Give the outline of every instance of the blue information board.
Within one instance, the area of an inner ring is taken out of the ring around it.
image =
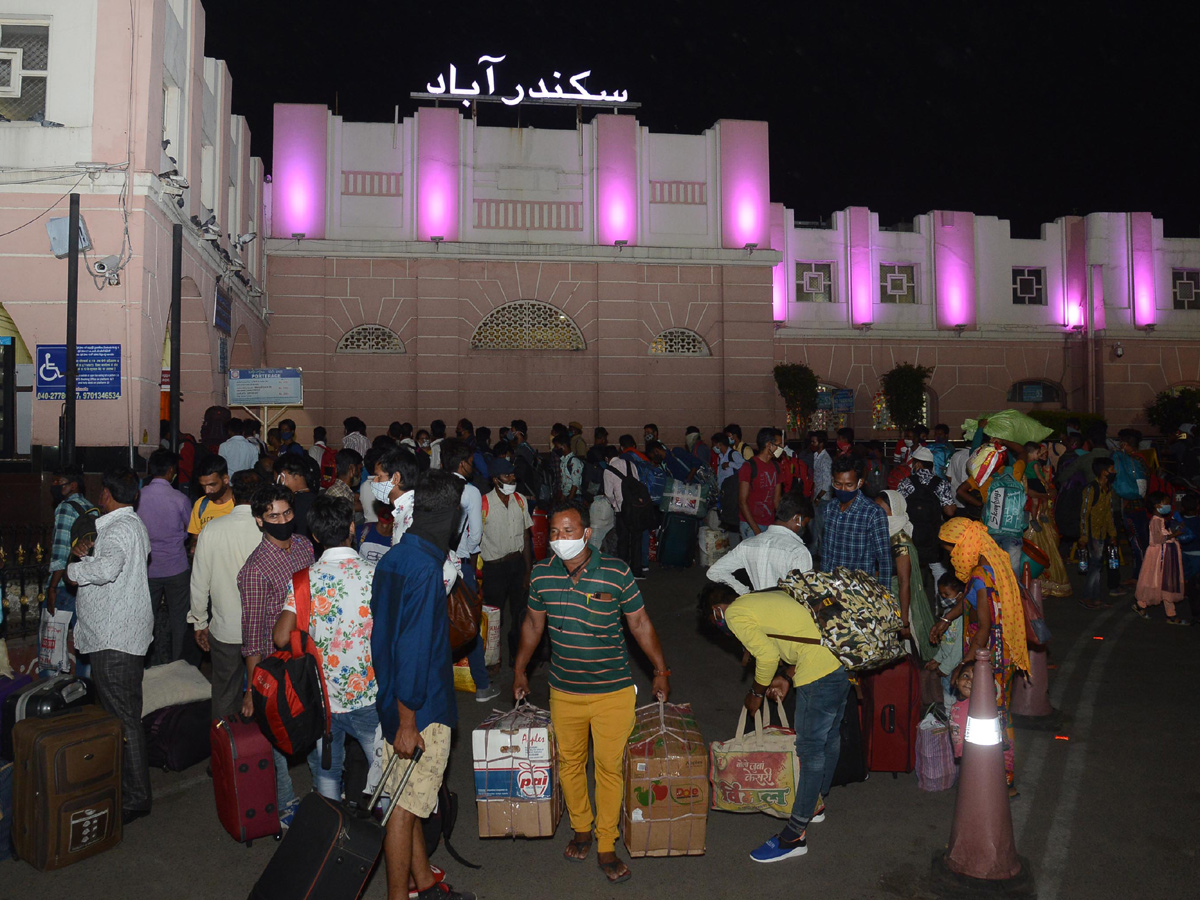
[[[267,369],[230,369],[228,373],[228,406],[303,406],[302,371],[296,368],[271,368]]]
[[[77,373],[76,394],[77,400],[119,399],[121,395],[121,344],[78,344],[76,351]],[[67,357],[66,344],[37,344],[35,359],[35,397],[39,400],[65,400]]]

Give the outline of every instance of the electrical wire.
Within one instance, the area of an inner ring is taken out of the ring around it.
[[[20,225],[5,232],[0,233],[0,238],[10,235],[36,222],[59,206],[62,202],[70,197],[70,196],[88,175],[85,172],[65,194],[61,196],[48,208],[44,210],[32,219]]]

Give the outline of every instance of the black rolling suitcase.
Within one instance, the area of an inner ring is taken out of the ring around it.
[[[336,803],[314,792],[303,799],[283,840],[249,896],[249,900],[296,900],[303,897],[324,900],[356,900],[362,891],[382,848],[387,821],[407,783],[422,752],[418,747],[381,822],[340,803]],[[393,757],[371,799],[369,810],[374,808],[399,757]]]

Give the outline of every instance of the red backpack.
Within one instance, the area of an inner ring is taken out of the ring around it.
[[[324,678],[321,651],[308,635],[311,613],[310,573],[307,567],[292,575],[297,622],[291,635],[289,648],[277,651],[261,661],[254,671],[251,682],[254,717],[268,740],[282,753],[289,756],[308,752],[323,736],[322,767],[328,769],[331,764],[331,712]]]
[[[320,485],[322,489],[329,489],[337,479],[337,474],[336,457],[337,451],[333,448],[327,447],[323,452],[320,463],[320,470],[321,480]]]

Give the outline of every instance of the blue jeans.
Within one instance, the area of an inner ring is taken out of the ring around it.
[[[490,677],[485,662],[485,648],[486,636],[481,634],[473,641],[467,656],[468,663],[477,692],[490,688]],[[470,565],[470,558],[463,560],[463,581],[474,591],[478,592],[475,570]]]
[[[794,725],[796,733],[796,747],[800,765],[799,785],[787,828],[797,836],[802,835],[814,813],[818,797],[828,796],[840,753],[840,726],[848,699],[849,681],[846,670],[840,667],[832,673],[796,689]]]
[[[345,756],[345,738],[348,733],[359,742],[369,760],[373,757],[376,732],[379,724],[376,708],[373,704],[361,709],[332,715],[331,766],[328,770],[321,767],[323,739],[318,740],[316,747],[308,754],[308,764],[312,773],[314,788],[323,796],[336,802],[342,800],[342,774]]]
[[[1089,540],[1087,548],[1088,556],[1088,568],[1084,592],[1085,601],[1092,604],[1102,602],[1107,598],[1108,594],[1106,577],[1107,561],[1105,553],[1106,545],[1103,540]]]
[[[289,804],[294,803],[296,798],[288,769],[288,758],[278,750],[273,748],[277,794],[277,808],[282,815]]]

